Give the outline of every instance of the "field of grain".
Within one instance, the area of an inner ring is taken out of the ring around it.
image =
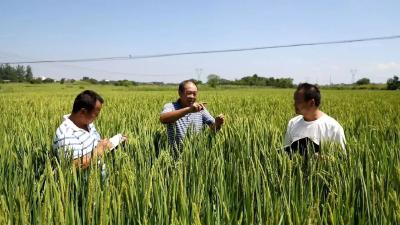
[[[347,141],[346,152],[335,146],[326,146],[322,149],[323,159],[313,158],[306,160],[299,156],[291,158],[278,150],[282,143],[288,120],[294,116],[292,89],[243,88],[239,89],[200,89],[199,100],[207,102],[208,110],[214,115],[225,113],[226,123],[221,132],[215,135],[207,131],[186,139],[183,151],[178,155],[170,152],[166,144],[165,128],[159,121],[159,114],[164,104],[177,99],[177,91],[170,88],[153,88],[76,85],[46,85],[2,84],[0,91],[0,224],[249,224],[400,224],[400,92],[380,91],[344,91],[322,90],[322,110],[338,120],[344,128]],[[62,115],[70,113],[75,96],[84,89],[93,89],[105,98],[105,103],[99,117],[95,123],[102,137],[109,137],[121,132],[129,136],[129,144],[102,158],[107,166],[107,176],[101,176],[101,170],[95,163],[86,171],[76,170],[68,159],[56,160],[51,147],[55,130],[62,120]]]

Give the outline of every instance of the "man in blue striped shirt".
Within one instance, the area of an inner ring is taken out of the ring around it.
[[[101,111],[102,105],[104,101],[102,97],[93,91],[89,90],[85,90],[76,97],[73,106],[72,113],[64,116],[64,120],[57,130],[53,142],[53,149],[57,151],[61,151],[67,156],[72,156],[75,166],[85,168],[89,166],[91,160],[100,157],[113,146],[108,139],[101,140],[100,135],[97,131],[93,123]]]
[[[198,91],[196,84],[190,80],[185,80],[179,84],[178,93],[180,98],[175,102],[166,104],[160,115],[160,122],[167,125],[168,143],[175,148],[180,148],[182,141],[189,130],[196,133],[200,132],[206,124],[209,126],[211,130],[215,132],[221,129],[224,122],[224,115],[221,114],[215,118],[211,116],[205,107],[205,103],[200,103],[196,102]]]

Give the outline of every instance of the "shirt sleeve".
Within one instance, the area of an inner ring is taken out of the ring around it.
[[[335,137],[335,141],[341,145],[344,151],[346,148],[346,140],[345,138],[344,129],[340,126],[337,131]]]
[[[202,120],[203,124],[205,124],[210,125],[215,123],[215,120],[213,116],[211,116],[211,114],[207,111],[209,110],[205,109],[201,111],[202,113]]]
[[[175,110],[174,105],[172,103],[168,103],[166,104],[165,104],[161,113],[161,114],[164,113],[171,112]]]
[[[91,139],[86,141],[86,146],[76,137],[72,135],[70,135],[63,133],[58,130],[54,138],[53,145],[53,149],[58,153],[62,152],[63,153],[65,157],[71,157],[75,159],[79,158],[89,153],[95,148],[97,143],[95,139]]]
[[[284,139],[284,145],[286,146],[291,144],[292,142],[292,138],[290,132],[291,132],[291,128],[292,124],[291,121],[289,121],[287,127],[286,133]]]

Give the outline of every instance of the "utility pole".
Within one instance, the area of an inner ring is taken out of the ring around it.
[[[355,78],[357,73],[357,69],[351,69],[350,72],[352,75],[352,84],[356,83],[355,82]]]
[[[195,71],[197,75],[197,80],[200,81],[201,81],[201,77],[203,70],[202,68],[196,68]]]

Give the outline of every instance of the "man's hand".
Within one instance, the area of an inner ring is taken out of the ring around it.
[[[92,159],[96,159],[102,156],[107,151],[112,147],[112,143],[107,139],[102,139],[104,140],[100,140],[96,147],[93,149],[92,153],[89,153],[79,158],[75,159],[74,160],[74,165],[77,167],[82,167],[80,168],[85,169],[89,166]]]
[[[215,119],[215,123],[217,127],[221,127],[224,123],[225,119],[223,114],[218,115]]]
[[[127,142],[128,141],[128,137],[127,136],[123,134],[121,140],[121,142]]]
[[[128,141],[128,137],[127,136],[123,134],[120,140],[120,145],[125,146]]]
[[[215,123],[211,125],[210,126],[211,130],[215,131],[215,132],[220,130],[223,124],[224,124],[225,118],[223,114],[221,114],[216,117],[215,118]]]
[[[112,143],[107,139],[104,139],[100,140],[96,148],[97,149],[98,147],[98,150],[101,156],[104,152],[105,152],[113,147]]]
[[[198,103],[197,102],[193,103],[190,107],[190,111],[193,112],[198,112],[205,109],[205,105],[208,103]]]
[[[205,109],[205,105],[208,103],[198,103],[196,102],[191,105],[177,110],[174,110],[169,112],[165,112],[160,114],[160,122],[164,124],[173,123],[175,122],[189,113],[199,112],[200,111]]]

